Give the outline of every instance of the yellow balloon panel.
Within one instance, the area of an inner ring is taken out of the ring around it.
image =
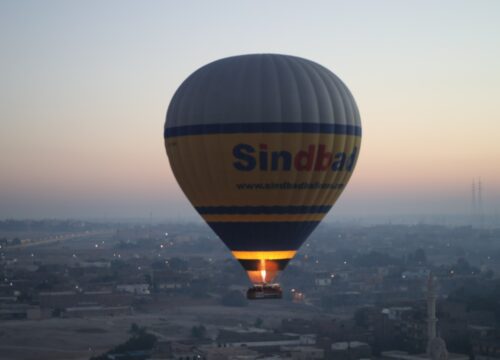
[[[333,205],[347,183],[353,171],[360,148],[361,137],[356,135],[309,133],[267,133],[253,134],[213,134],[170,137],[165,139],[165,144],[174,174],[187,197],[195,207],[232,206],[280,206],[301,205],[306,206]],[[206,221],[218,221],[212,214]],[[244,221],[245,214],[239,214],[239,220]],[[232,221],[226,217],[220,221]]]

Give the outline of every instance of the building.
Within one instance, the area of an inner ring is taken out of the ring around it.
[[[253,350],[246,347],[225,347],[204,346],[199,348],[202,350],[205,355],[207,360],[253,360],[259,358],[260,355],[258,351]]]
[[[137,295],[150,295],[149,284],[143,283],[139,283],[141,284],[127,284],[117,285],[116,287],[117,291],[129,293]]]
[[[315,335],[307,334],[302,335],[296,334],[284,334],[264,331],[260,332],[252,331],[238,331],[220,330],[218,335],[216,341],[218,347],[237,347],[241,346],[258,348],[265,347],[297,346],[304,345],[315,345]]]
[[[349,360],[366,359],[370,358],[372,353],[371,348],[367,343],[356,341],[348,341],[344,342],[336,342],[331,345],[330,350],[331,350],[329,358],[337,360]]]
[[[39,306],[33,306],[25,304],[2,304],[0,307],[0,320],[18,320],[23,319],[34,320],[38,320],[42,318],[42,314],[41,310]]]
[[[429,360],[430,358],[426,353],[418,354],[413,355],[403,351],[386,351],[382,353],[381,359],[384,360]],[[449,353],[447,359],[450,360],[469,360],[469,356],[461,354]]]
[[[282,347],[280,352],[289,353],[291,360],[316,360],[325,359],[325,350],[312,346],[297,346],[295,347]]]
[[[62,313],[62,317],[67,318],[84,318],[100,316],[111,316],[128,315],[132,314],[132,308],[129,306],[112,306],[108,307],[100,306],[80,306],[78,307],[72,307],[66,308],[64,312]]]

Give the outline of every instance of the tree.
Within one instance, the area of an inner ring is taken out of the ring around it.
[[[201,339],[205,338],[206,332],[206,328],[202,325],[198,325],[200,326],[193,326],[191,330],[191,336],[196,339]]]
[[[261,328],[263,324],[263,320],[260,318],[256,318],[254,325],[255,327],[260,328]]]
[[[367,313],[368,309],[366,308],[360,308],[355,311],[354,318],[357,327],[366,327],[367,325],[368,319],[368,315]]]
[[[151,287],[149,288],[153,288],[154,286],[153,282],[153,278],[152,278],[151,274],[145,274],[144,277],[144,281]]]
[[[145,331],[145,330],[146,329],[142,328],[135,323],[132,323],[130,327],[129,332],[131,335],[135,336]]]
[[[115,347],[109,351],[99,356],[93,357],[92,356],[91,360],[107,360],[111,358],[111,357],[107,355],[116,354],[122,354],[125,356],[120,356],[121,359],[127,359],[131,358],[128,353],[132,352],[141,351],[147,351],[153,349],[157,341],[157,337],[152,334],[147,333],[143,327],[139,327],[136,323],[132,323],[130,331],[133,329],[138,332],[134,334],[125,342]]]

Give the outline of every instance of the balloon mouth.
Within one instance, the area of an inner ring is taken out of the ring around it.
[[[296,251],[233,251],[233,255],[237,258],[246,271],[250,281],[255,285],[273,283],[280,273],[286,266],[291,259],[295,255]]]
[[[276,279],[280,272],[279,270],[269,270],[264,269],[260,270],[248,270],[246,271],[250,281],[255,285],[272,283]]]

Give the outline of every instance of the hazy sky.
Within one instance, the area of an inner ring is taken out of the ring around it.
[[[482,177],[485,207],[493,213],[500,208],[500,1],[167,1],[0,1],[0,218],[105,216],[148,217],[151,210],[156,218],[181,217],[194,214],[171,173],[163,146],[163,128],[166,109],[175,90],[186,77],[200,66],[222,57],[246,53],[286,53],[311,59],[329,68],[344,80],[353,93],[361,113],[363,126],[363,143],[358,165],[349,185],[328,218],[332,220],[337,215],[467,213],[470,207],[472,177]]]

